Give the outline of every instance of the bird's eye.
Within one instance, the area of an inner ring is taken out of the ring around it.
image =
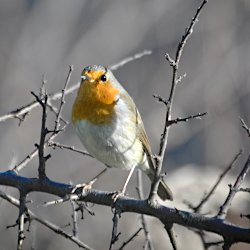
[[[107,78],[105,74],[103,74],[100,78],[100,79],[102,82],[106,82],[107,80]]]

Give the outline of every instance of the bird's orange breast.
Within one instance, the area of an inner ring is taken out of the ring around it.
[[[73,123],[82,120],[87,120],[94,124],[103,124],[110,123],[114,115],[114,109],[119,91],[118,89],[114,87],[110,81],[103,83],[97,80],[91,82],[85,79],[81,84],[76,98],[72,110],[72,119]],[[98,77],[96,76],[93,78],[95,79]]]

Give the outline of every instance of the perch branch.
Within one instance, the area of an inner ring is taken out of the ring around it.
[[[160,205],[152,206],[149,204],[147,200],[139,200],[125,196],[119,196],[116,201],[116,206],[120,208],[122,212],[131,212],[148,215],[157,218],[165,224],[175,223],[186,227],[190,227],[215,233],[220,235],[224,238],[230,238],[233,243],[242,242],[250,243],[250,229],[237,226],[215,217],[208,217],[198,214],[175,209]],[[67,184],[55,182],[47,179],[42,182],[37,178],[28,178],[15,174],[15,172],[10,170],[5,172],[0,172],[0,185],[11,186],[29,192],[34,191],[43,192],[61,197],[73,194],[72,193],[73,186]],[[113,192],[98,191],[94,189],[87,189],[83,192],[75,195],[79,197],[79,201],[87,202],[112,207],[114,203],[113,198]]]

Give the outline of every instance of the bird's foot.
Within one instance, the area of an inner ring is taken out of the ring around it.
[[[122,190],[112,192],[111,195],[112,193],[112,207],[115,207],[115,202],[116,204],[117,199],[125,195],[125,190],[122,189]]]
[[[84,194],[87,189],[91,189],[92,188],[92,184],[86,183],[88,184],[84,183],[81,183],[83,184],[78,184],[74,186],[71,192],[71,194],[73,194],[84,195]]]

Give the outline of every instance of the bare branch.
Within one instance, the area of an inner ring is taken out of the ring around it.
[[[152,250],[154,249],[150,233],[149,232],[148,224],[144,214],[141,214],[140,216],[141,218],[141,222],[145,237],[145,250],[147,245],[149,249]],[[137,172],[137,186],[136,191],[137,189],[138,196],[140,200],[144,199],[142,183],[141,171],[139,169]]]
[[[62,111],[63,107],[63,106],[65,103],[65,92],[67,88],[70,81],[71,76],[73,71],[73,65],[70,65],[69,67],[69,71],[67,76],[66,81],[63,88],[61,92],[61,101],[59,107],[58,114],[57,112],[57,117],[55,121],[55,126],[54,130],[57,131],[59,129],[61,116]]]
[[[116,233],[118,232],[117,228],[118,226],[118,222],[120,215],[120,213],[115,207],[114,212],[113,218],[112,220],[113,222],[112,235],[110,243],[109,250],[111,250],[115,242],[118,241],[119,237],[121,233],[122,232]]]
[[[245,129],[246,133],[247,132],[249,138],[250,136],[250,128],[248,127],[243,119],[244,118],[240,118],[240,120],[242,124],[242,128]]]
[[[202,199],[200,203],[195,207],[193,207],[194,212],[199,212],[202,207],[208,200],[212,195],[217,187],[220,183],[224,177],[233,167],[240,156],[242,154],[243,150],[240,150],[238,154],[236,154],[236,155],[233,159],[229,165],[220,175],[218,179],[213,186],[206,196]]]
[[[177,84],[182,82],[182,81],[186,76],[187,74],[186,73],[180,76],[178,76],[178,78],[176,80]]]
[[[224,241],[217,241],[213,242],[205,242],[206,249],[207,249],[213,246],[218,246],[224,243]]]
[[[191,115],[183,118],[177,117],[176,119],[172,120],[171,119],[168,123],[168,126],[170,126],[174,124],[176,124],[180,122],[186,122],[190,120],[191,119],[201,119],[201,117],[205,116],[209,113],[205,112],[202,112],[204,113],[199,113],[195,115]]]
[[[39,106],[39,104],[37,101],[33,101],[4,115],[0,116],[0,122],[6,121],[10,119],[16,118],[20,119],[23,115],[25,115],[35,108]],[[142,52],[138,53],[133,56],[126,58],[119,62],[110,66],[109,66],[111,70],[116,70],[121,67],[122,67],[126,64],[131,62],[144,56],[150,55],[153,52],[149,50],[145,50]],[[62,92],[55,92],[57,93],[48,94],[48,102],[49,104],[51,100],[57,100],[61,98],[62,96]],[[64,94],[65,96],[75,91],[75,90],[79,88],[80,82],[78,82],[78,83],[65,90]]]
[[[244,228],[237,226],[215,217],[208,217],[195,213],[187,212],[183,210],[179,210],[160,205],[154,206],[154,207],[149,204],[147,200],[139,200],[125,196],[119,196],[116,201],[115,205],[120,208],[122,212],[131,212],[153,216],[153,217],[157,218],[165,224],[174,224],[174,223],[188,227],[194,228],[211,232],[218,234],[225,238],[230,238],[234,242],[243,242],[250,243],[250,237],[249,239],[250,229],[248,228]],[[47,179],[42,182],[37,178],[28,178],[16,175],[14,171],[7,171],[5,172],[0,172],[0,185],[11,186],[17,188],[21,188],[25,191],[30,192],[37,191],[55,195],[61,197],[65,197],[72,194],[73,186],[52,181]],[[112,207],[114,203],[113,196],[113,192],[98,191],[94,189],[86,189],[83,193],[78,196],[79,201],[82,201]]]
[[[194,228],[193,232],[195,233],[200,237],[204,250],[207,250],[209,248],[207,247],[206,246],[205,235],[203,231],[201,230],[195,230]]]
[[[59,126],[59,121],[62,120],[61,115],[62,108],[65,101],[64,100],[65,93],[67,92],[67,87],[69,83],[71,75],[73,70],[73,66],[70,66],[68,75],[63,89],[61,95],[62,100],[58,111],[56,120],[55,124],[55,128],[52,134],[51,134],[47,140],[46,141],[46,137],[49,131],[46,128],[46,119],[47,115],[46,112],[46,106],[48,106],[53,110],[54,114],[55,112],[52,106],[47,103],[48,101],[49,96],[47,95],[44,89],[45,84],[46,80],[43,80],[42,86],[40,91],[42,95],[39,97],[35,94],[32,91],[32,95],[36,98],[36,103],[41,105],[43,110],[42,121],[41,133],[40,138],[40,142],[39,147],[37,147],[23,160],[12,169],[17,173],[29,163],[33,158],[39,154],[39,160],[41,161],[45,161],[49,157],[44,157],[43,154],[45,148],[49,143],[52,140],[62,131],[64,130],[68,123],[64,121],[65,125],[61,130],[58,130]],[[41,162],[40,166],[42,166],[46,163]],[[43,173],[40,174],[46,176],[45,172]],[[43,167],[42,167],[38,169],[43,169]]]
[[[125,246],[129,244],[131,242],[132,242],[135,237],[138,236],[139,232],[143,229],[141,228],[139,228],[128,240],[124,242],[120,248],[117,250],[123,250]]]
[[[61,149],[65,149],[78,153],[82,154],[86,156],[92,157],[93,158],[92,154],[91,156],[87,151],[80,150],[82,149],[77,149],[73,146],[70,146],[66,145],[56,142],[54,142],[50,140],[47,144],[48,146],[53,148],[54,150],[57,147]]]
[[[14,110],[7,114],[0,117],[0,122],[6,121],[6,120],[14,118],[18,118],[18,119],[24,115],[28,114],[31,110],[39,105],[36,101],[34,101],[26,105],[16,109],[17,110]]]
[[[44,202],[43,206],[46,207],[53,205],[56,205],[64,202],[71,201],[75,201],[79,198],[78,197],[77,195],[66,195],[65,197],[50,201],[46,202]]]
[[[52,105],[49,101],[48,99],[47,103],[47,107],[48,105],[49,110],[57,116],[58,112],[58,109]],[[64,122],[65,125],[68,125],[69,122],[65,120],[65,119],[61,117],[60,119],[63,123]]]
[[[173,250],[177,250],[177,243],[175,237],[173,228],[173,224],[166,224],[164,225],[166,232],[167,230],[168,237],[169,235],[170,242],[173,248]]]
[[[16,173],[20,172],[23,168],[27,166],[27,165],[33,158],[37,156],[38,152],[38,148],[36,147],[33,151],[28,154],[24,159],[15,166],[12,170],[16,172]],[[48,146],[49,141],[54,139],[60,132],[63,132],[60,130],[59,129],[58,133],[52,134],[48,136],[48,140],[47,138],[44,143],[44,147]]]
[[[204,0],[200,6],[197,10],[190,24],[178,45],[175,56],[175,59],[172,59],[169,54],[166,54],[166,58],[169,62],[172,69],[172,79],[170,93],[167,101],[166,110],[164,129],[162,134],[158,156],[156,159],[156,164],[155,177],[152,183],[149,198],[151,204],[154,204],[154,200],[156,199],[156,194],[158,189],[160,176],[163,162],[166,149],[167,145],[169,131],[169,127],[168,125],[171,118],[172,108],[174,97],[176,86],[178,82],[178,71],[179,65],[183,50],[188,39],[191,35],[194,27],[203,8],[208,0]]]
[[[31,220],[34,220],[48,228],[54,232],[68,239],[77,245],[78,247],[89,250],[92,250],[92,248],[91,248],[81,241],[75,237],[71,235],[70,235],[59,227],[52,223],[46,220],[42,219],[32,212],[31,210],[27,209],[27,213],[28,213]],[[18,200],[15,198],[9,195],[4,193],[5,192],[0,191],[0,197],[1,197],[12,204],[17,207],[19,207],[20,204]]]
[[[171,58],[171,56],[167,53],[166,52],[165,57],[166,59],[169,63],[171,67],[175,67],[176,65],[176,64],[175,60]]]
[[[169,104],[167,100],[163,98],[159,95],[155,95],[155,94],[152,96],[158,100],[158,102],[161,102],[167,106],[169,105],[167,104]]]
[[[70,195],[66,195],[65,197],[55,200],[51,201],[45,203],[44,206],[54,205],[68,201],[68,200],[73,201],[77,201],[79,197],[78,195],[79,193],[84,194],[87,189],[91,189],[93,184],[97,181],[99,177],[107,171],[107,169],[105,168],[87,183],[78,184],[74,186],[72,184],[72,189]]]
[[[193,232],[194,232],[200,237],[204,250],[208,250],[209,248],[213,246],[217,246],[222,244],[224,243],[223,239],[222,241],[206,242],[205,238],[205,234],[204,231],[200,230],[193,230]]]
[[[100,176],[104,174],[107,170],[107,168],[105,168],[87,183],[84,183],[75,185],[75,186],[72,190],[72,194],[75,193],[76,190],[80,188],[82,188],[82,191],[80,192],[84,192],[85,189],[91,189],[93,184],[97,181]]]
[[[219,211],[217,217],[221,219],[225,219],[227,212],[229,209],[232,201],[238,189],[243,182],[250,167],[250,154],[242,170],[238,176],[232,188],[231,187],[228,195],[223,205],[221,206]]]
[[[238,192],[246,192],[250,193],[250,188],[240,188],[239,187]]]
[[[72,213],[71,218],[72,216],[72,230],[73,236],[78,238],[78,231],[77,218],[76,205],[74,201],[70,200],[70,201],[72,208]]]
[[[21,117],[26,114],[33,110],[35,108],[39,106],[39,104],[37,101],[33,101],[29,103],[5,115],[1,116],[0,117],[0,122],[6,121],[10,119]],[[60,92],[56,92],[58,93],[48,94],[48,102],[50,103],[51,100],[57,100],[61,98],[62,97],[62,93]],[[80,81],[78,83],[69,88],[65,91],[65,95],[67,95],[73,92],[77,89],[79,88]]]
[[[48,98],[47,94],[45,92],[44,100],[39,98],[35,93],[31,92],[32,95],[34,96],[41,106],[43,111],[42,114],[42,123],[41,127],[40,142],[38,146],[37,144],[39,159],[39,165],[38,169],[39,177],[42,181],[43,180],[48,177],[46,177],[46,166],[45,164],[48,158],[44,154],[44,147],[46,139],[46,135],[48,134],[48,131],[46,127],[47,112],[46,110],[47,106],[47,102]]]
[[[130,57],[128,57],[124,59],[118,63],[110,66],[108,67],[112,70],[116,70],[121,67],[122,67],[126,64],[138,59],[142,58],[144,56],[151,55],[152,53],[152,51],[150,50],[145,50],[141,52],[134,55]]]
[[[24,229],[24,223],[26,208],[26,193],[21,191],[20,192],[19,204],[19,209],[18,226],[18,239],[17,248],[18,250],[22,250],[23,244],[25,238]]]

